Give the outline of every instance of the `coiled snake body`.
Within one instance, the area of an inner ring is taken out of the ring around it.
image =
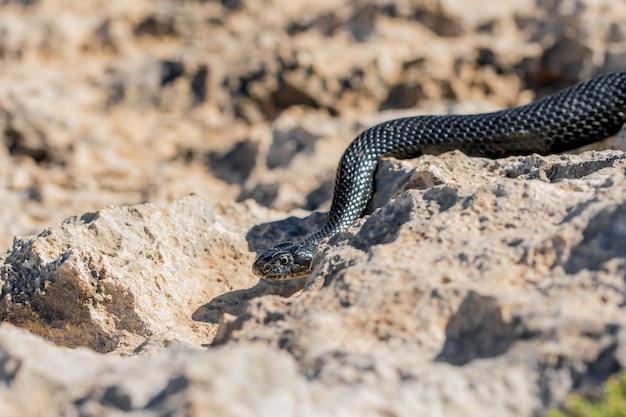
[[[262,253],[253,265],[253,273],[269,281],[283,281],[308,275],[312,258],[321,240],[334,234],[347,227],[362,214],[373,193],[373,178],[378,160],[382,157],[411,158],[426,154],[438,154],[457,149],[469,156],[494,158],[535,153],[546,154],[562,152],[604,139],[617,133],[626,121],[626,71],[598,76],[575,85],[548,97],[524,106],[485,114],[406,117],[382,123],[366,130],[356,137],[343,154],[336,176],[334,193],[330,211],[322,228],[303,240],[282,243]]]

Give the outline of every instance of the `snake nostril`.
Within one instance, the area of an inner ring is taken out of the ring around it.
[[[269,268],[267,267],[270,266],[266,263],[262,262],[257,261],[253,263],[252,268],[253,273],[257,275],[263,275],[267,273]]]

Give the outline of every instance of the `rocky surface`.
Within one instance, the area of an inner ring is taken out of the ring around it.
[[[513,157],[494,161],[451,153],[408,161],[384,160],[378,168],[376,193],[365,218],[321,246],[309,278],[278,285],[256,280],[249,270],[256,252],[281,240],[305,235],[324,220],[311,211],[328,208],[335,167],[343,150],[360,129],[386,119],[412,114],[485,111],[524,103],[599,72],[626,68],[626,5],[612,1],[378,1],[129,1],[0,0],[0,245],[7,250],[0,261],[0,416],[207,416],[353,416],[540,416],[575,391],[593,395],[610,375],[626,367],[626,177],[625,134],[579,154]]]

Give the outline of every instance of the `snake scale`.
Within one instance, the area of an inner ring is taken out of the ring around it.
[[[261,254],[253,265],[253,272],[262,278],[272,281],[285,281],[307,275],[314,255],[320,242],[346,228],[363,213],[373,193],[373,179],[378,160],[382,157],[411,158],[426,154],[439,154],[453,150],[460,150],[469,156],[494,158],[535,153],[546,154],[562,152],[604,139],[617,133],[626,121],[626,71],[596,76],[545,98],[523,106],[484,114],[405,117],[381,123],[364,131],[355,138],[342,156],[336,176],[334,193],[330,211],[324,224],[320,229],[302,240],[281,243]]]

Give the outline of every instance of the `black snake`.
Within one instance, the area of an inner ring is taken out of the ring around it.
[[[322,228],[301,241],[281,243],[262,253],[253,265],[253,273],[269,281],[282,281],[301,277],[308,274],[313,256],[321,240],[334,234],[347,227],[362,214],[373,193],[373,178],[378,160],[382,157],[411,158],[426,154],[438,154],[457,149],[469,156],[494,158],[535,153],[546,154],[562,152],[604,139],[617,133],[626,121],[626,71],[598,76],[577,84],[548,97],[524,106],[485,114],[406,117],[385,122],[364,131],[351,143],[343,155],[336,176],[334,194],[330,211]]]

